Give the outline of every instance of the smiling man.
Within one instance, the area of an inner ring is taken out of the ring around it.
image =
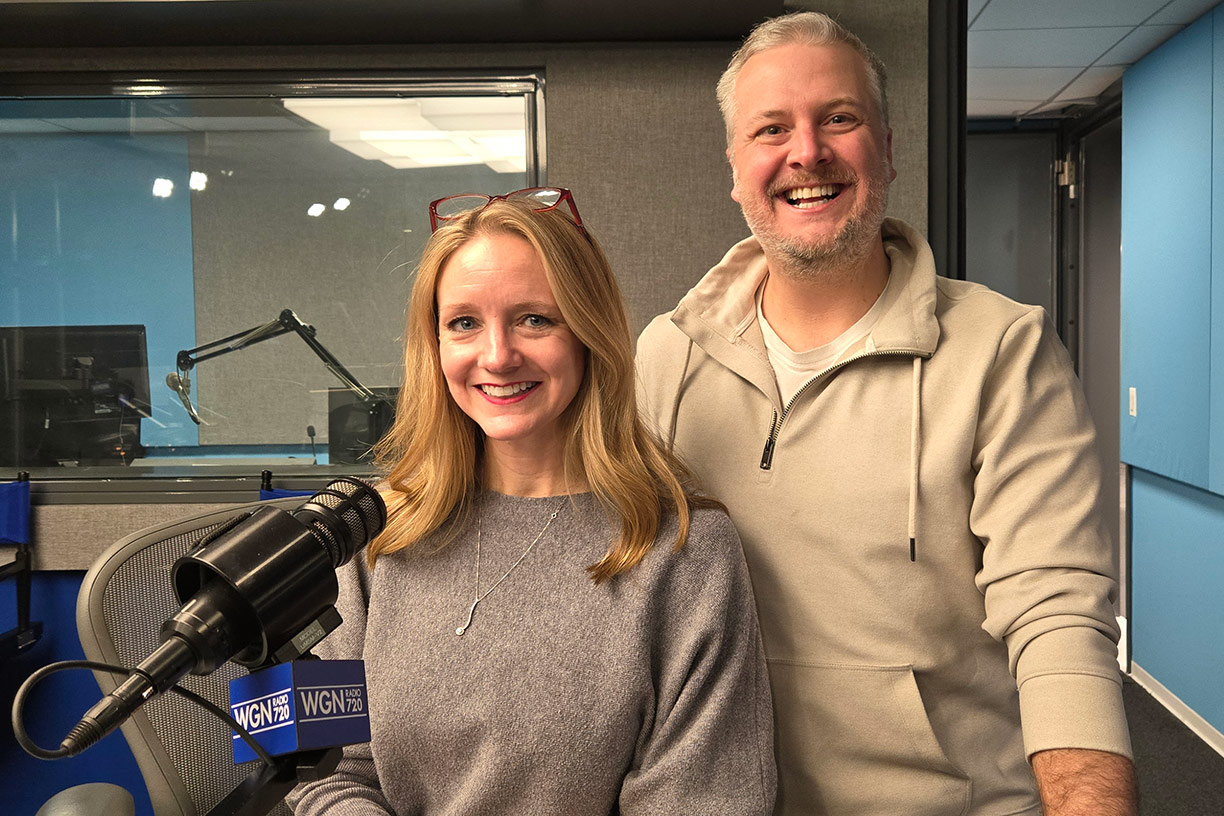
[[[649,418],[730,511],[744,541],[760,613],[775,703],[780,814],[828,814],[1133,814],[1135,809],[1133,771],[1117,666],[1111,543],[1101,522],[1100,479],[1093,427],[1069,360],[1041,308],[1019,305],[976,284],[939,278],[926,240],[907,224],[884,216],[893,167],[883,65],[856,37],[824,15],[808,12],[766,21],[749,36],[718,83],[734,189],[753,236],[732,248],[671,313],[656,318],[638,341],[638,362]]]

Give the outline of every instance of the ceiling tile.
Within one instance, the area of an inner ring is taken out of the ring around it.
[[[1181,25],[1146,25],[1135,29],[1115,47],[1103,55],[1096,63],[1099,66],[1119,65],[1124,66],[1133,64],[1182,29]]]
[[[1027,114],[1029,118],[1051,118],[1052,114],[1063,112],[1072,103],[1064,101],[1054,101],[1038,106],[1031,110]]]
[[[1038,97],[1043,101],[1074,80],[1081,70],[1077,68],[980,68],[967,73],[967,96],[971,99],[1021,99]]]
[[[970,118],[1009,118],[1018,117],[1023,115],[1041,104],[1042,100],[1010,100],[970,99],[967,114]]]
[[[1110,50],[1128,35],[1132,29],[1125,27],[1094,27],[1090,28],[1067,28],[1013,31],[996,30],[970,31],[967,39],[968,65],[972,67],[1081,67],[1093,64],[1100,55]]]
[[[971,23],[973,22],[975,17],[979,14],[989,0],[969,0],[968,5],[967,20]]]
[[[1059,93],[1055,100],[1064,103],[1079,102],[1090,103],[1096,100],[1098,96],[1123,75],[1125,68],[1120,66],[1089,68]]]
[[[991,0],[972,25],[970,30],[1041,28],[1049,27],[1051,21],[1057,21],[1061,27],[1132,26],[1141,24],[1167,4],[1167,0],[1067,0]]]
[[[1220,0],[1173,0],[1168,6],[1158,12],[1148,23],[1153,25],[1164,24],[1178,24],[1185,25],[1195,21],[1217,4]]]

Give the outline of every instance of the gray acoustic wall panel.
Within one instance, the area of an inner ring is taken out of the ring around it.
[[[541,70],[545,73],[547,183],[572,188],[584,217],[603,244],[620,279],[635,335],[653,316],[670,308],[747,230],[730,193],[724,131],[714,98],[714,85],[738,42],[555,45],[299,47],[235,48],[0,50],[0,71],[138,71],[153,76],[166,71],[274,70],[284,72],[488,69]],[[298,220],[255,231],[243,215],[261,207],[257,195],[201,208],[192,217],[226,239],[196,247],[197,339],[202,343],[274,318],[281,308],[291,308],[320,331],[321,340],[368,385],[395,385],[400,377],[387,367],[388,351],[398,347],[404,303],[420,242],[402,238],[403,225],[392,219],[371,218],[356,231],[337,236],[330,253],[303,255],[294,248]],[[299,340],[287,336],[210,362],[199,369],[200,394],[226,420],[201,431],[205,444],[305,443],[308,423],[325,435],[326,389],[338,384]],[[899,175],[892,188],[890,213],[926,228],[926,3],[915,0],[893,3],[824,3],[823,7],[860,33],[888,64],[894,163]],[[389,249],[386,264],[353,264],[353,243]],[[339,306],[331,294],[343,287],[371,292],[363,307]],[[454,192],[480,181],[454,178]],[[396,190],[373,189],[370,194],[395,199]],[[362,324],[362,334],[345,328]]]

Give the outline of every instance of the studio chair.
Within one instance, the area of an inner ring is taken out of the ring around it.
[[[84,783],[61,792],[50,799],[36,812],[35,816],[134,816],[135,810],[133,797],[125,788],[109,783]]]
[[[84,577],[77,603],[77,628],[86,659],[130,667],[137,665],[158,646],[160,625],[181,609],[172,585],[171,569],[175,561],[204,536],[242,512],[270,504],[288,509],[301,505],[300,497],[246,505],[230,506],[189,519],[146,529],[122,539],[101,556]],[[204,816],[245,778],[255,763],[233,764],[231,732],[222,721],[177,694],[166,693],[156,697],[141,707],[121,728],[146,784],[155,816]],[[208,676],[185,675],[179,685],[204,696],[218,706],[228,710],[228,682],[248,672],[230,661]],[[94,672],[103,695],[113,691],[124,678]],[[271,812],[276,816],[289,816],[290,810],[282,802]]]

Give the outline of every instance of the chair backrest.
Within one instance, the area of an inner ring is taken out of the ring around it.
[[[113,545],[86,574],[77,601],[77,627],[86,658],[133,668],[159,645],[160,625],[180,609],[171,581],[171,568],[177,558],[190,550],[202,537],[240,513],[269,504],[286,508],[301,506],[299,497],[223,508],[202,515],[137,532]],[[177,694],[165,693],[147,702],[121,728],[144,778],[156,816],[204,816],[257,766],[253,763],[233,764],[231,732],[222,721]],[[228,683],[247,671],[231,662],[206,676],[186,675],[179,685],[204,696],[222,708],[228,708]],[[122,679],[95,672],[102,694],[111,692]],[[276,816],[288,816],[289,810],[282,802],[272,813]]]

